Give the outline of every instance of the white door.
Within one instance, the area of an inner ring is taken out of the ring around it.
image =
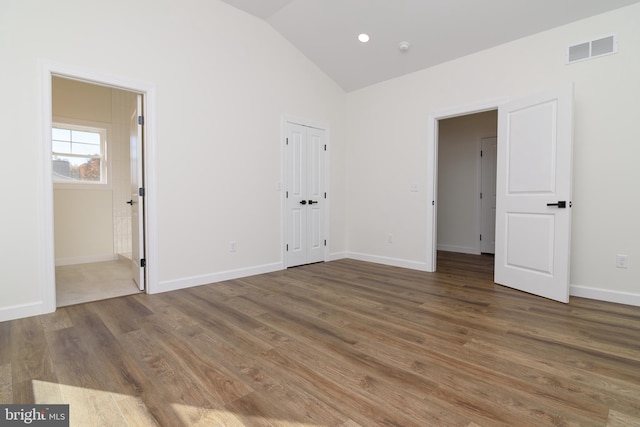
[[[480,218],[481,228],[480,239],[481,253],[495,254],[495,232],[496,210],[496,179],[497,137],[481,138],[481,192],[480,196],[481,208],[481,220]]]
[[[145,283],[144,264],[145,266],[144,229],[144,206],[143,163],[143,132],[142,95],[137,95],[137,103],[136,108],[131,117],[130,132],[131,196],[129,203],[131,207],[132,254],[132,273],[133,279],[138,286],[140,290],[144,290]]]
[[[568,302],[569,296],[572,155],[572,107],[573,89],[571,84],[556,90],[511,102],[499,108],[498,116],[497,201],[495,279],[497,283],[562,302]]]
[[[326,196],[324,192],[324,159],[326,147],[324,130],[288,122],[286,123],[285,158],[285,266],[289,267],[323,261],[324,257],[325,238],[324,233],[324,220]]]

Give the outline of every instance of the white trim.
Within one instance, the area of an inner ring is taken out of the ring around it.
[[[423,262],[413,261],[382,256],[359,253],[351,252],[346,252],[347,258],[363,261],[409,269],[429,272],[427,264]]]
[[[579,297],[628,305],[636,306],[640,306],[640,294],[610,290],[606,289],[574,285],[570,285],[570,296],[575,297]]]
[[[55,260],[55,266],[62,266],[83,264],[92,263],[102,262],[117,261],[120,257],[116,254],[104,254],[106,255],[85,256],[81,257],[61,258]]]
[[[509,97],[502,97],[465,105],[447,108],[434,112],[428,114],[427,150],[426,167],[426,171],[432,171],[432,186],[426,185],[426,205],[432,208],[427,210],[426,218],[427,226],[426,244],[427,250],[425,262],[426,271],[432,272],[436,272],[437,238],[437,197],[438,151],[438,121],[444,119],[478,113],[497,109],[501,105],[509,101]]]
[[[330,164],[330,152],[331,147],[330,140],[330,127],[326,124],[305,119],[283,113],[281,121],[281,183],[282,188],[281,193],[281,231],[282,237],[281,242],[282,264],[286,266],[286,231],[285,227],[286,209],[286,197],[285,199],[286,187],[285,155],[287,132],[287,123],[295,124],[310,127],[324,131],[325,142],[326,146],[323,176],[323,187],[322,192],[328,193],[324,203],[324,238],[328,243],[324,248],[324,262],[330,260],[330,253],[329,249],[331,244],[330,233],[330,206],[331,194],[329,190]]]
[[[460,253],[476,255],[480,255],[481,253],[480,249],[475,247],[468,247],[452,245],[441,244],[437,244],[437,250]]]
[[[44,314],[50,312],[43,301],[34,302],[6,307],[0,308],[0,322],[8,321],[12,320]]]
[[[38,170],[37,180],[42,209],[40,228],[39,257],[42,304],[41,314],[56,311],[53,204],[52,165],[50,159],[52,112],[51,101],[52,101],[51,80],[52,75],[135,92],[143,94],[145,106],[145,185],[146,192],[145,207],[145,225],[147,231],[145,235],[145,256],[147,260],[146,275],[146,293],[156,293],[158,286],[158,242],[157,185],[156,102],[156,89],[154,84],[96,72],[82,67],[57,63],[41,58],[38,62],[40,96],[37,103],[38,117],[37,123],[40,129],[40,142],[37,150],[38,162],[42,167]]]
[[[334,261],[342,259],[348,258],[348,252],[337,252],[335,253],[330,253],[326,261]]]
[[[158,284],[154,293],[166,292],[199,286],[219,282],[236,279],[283,270],[284,268],[282,263],[268,264],[234,270],[225,271],[217,273],[189,277],[161,282]]]

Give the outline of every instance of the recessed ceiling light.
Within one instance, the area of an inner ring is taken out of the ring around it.
[[[363,43],[367,43],[369,40],[370,38],[368,34],[363,33],[358,35],[358,40]]]

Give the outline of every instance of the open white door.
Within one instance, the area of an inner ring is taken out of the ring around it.
[[[562,302],[569,302],[569,290],[571,214],[572,143],[572,120],[573,88],[571,84],[556,90],[514,101],[499,107],[498,124],[495,282],[503,285]]]
[[[144,199],[143,170],[143,132],[142,95],[137,95],[137,103],[136,108],[131,117],[130,132],[131,192],[131,200],[128,202],[131,206],[132,255],[132,274],[133,278],[140,290],[144,290],[145,286],[145,278],[144,269],[145,265],[144,230]]]
[[[324,178],[325,130],[287,122],[286,126],[285,163],[285,184],[286,188],[285,215],[285,243],[286,247],[285,266],[288,267],[324,261],[324,217],[325,213]]]

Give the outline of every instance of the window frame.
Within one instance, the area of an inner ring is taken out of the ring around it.
[[[52,117],[51,129],[56,128],[97,133],[100,134],[100,144],[102,153],[100,157],[101,173],[101,181],[85,181],[57,180],[53,174],[53,166],[51,178],[55,189],[77,189],[110,190],[112,186],[110,173],[111,169],[111,162],[109,137],[111,133],[111,126],[107,123],[86,121],[62,117]],[[55,152],[53,150],[53,137],[50,133],[50,145],[51,159],[52,163]],[[63,155],[63,153],[57,153]]]

